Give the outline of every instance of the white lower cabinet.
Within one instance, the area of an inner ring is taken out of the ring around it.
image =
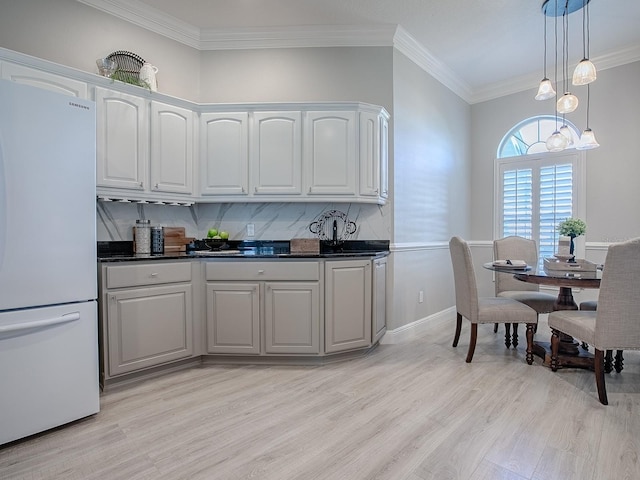
[[[372,283],[372,291],[373,295],[372,302],[372,343],[374,344],[380,340],[386,332],[386,296],[387,274],[387,256],[373,260]]]
[[[265,293],[265,352],[277,354],[320,354],[320,346],[319,335],[320,331],[319,300],[320,295],[319,282],[267,282],[264,287]]]
[[[207,300],[206,315],[207,337],[207,352],[213,354],[320,354],[320,310],[319,263],[315,261],[250,261],[229,259],[207,262],[205,269]]]
[[[145,264],[135,265],[103,266],[101,280],[101,331],[103,343],[101,364],[103,369],[102,376],[103,380],[123,374],[194,356],[191,268],[191,262],[176,262],[170,263],[150,262]]]
[[[166,366],[205,354],[256,357],[314,357],[367,349],[379,341],[386,331],[386,258],[352,258],[336,260],[310,259],[244,259],[222,258],[188,261],[143,261],[102,264],[100,270],[100,316],[101,378],[103,385],[143,374],[152,367]]]
[[[326,261],[325,266],[325,352],[330,353],[351,350],[366,347],[371,344],[372,319],[371,314],[371,300],[372,296],[371,283],[371,259],[359,260]]]
[[[245,354],[260,354],[260,319],[259,308],[260,300],[258,283],[235,283],[209,282],[206,287],[207,297],[207,319],[206,323],[207,333],[207,352],[212,353]]]

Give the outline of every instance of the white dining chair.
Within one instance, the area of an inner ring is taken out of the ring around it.
[[[466,241],[459,237],[455,236],[450,239],[449,245],[454,277],[457,315],[453,347],[457,347],[461,331],[463,317],[470,321],[471,325],[470,339],[466,362],[470,363],[473,357],[477,338],[477,326],[481,323],[493,323],[516,324],[523,323],[527,324],[526,335],[527,340],[526,359],[528,364],[533,364],[533,333],[537,320],[537,312],[523,303],[513,299],[504,297],[478,297],[475,273],[473,265],[471,252]]]
[[[562,366],[558,360],[558,355],[561,333],[570,335],[583,341],[594,347],[594,369],[599,401],[606,406],[608,401],[605,383],[605,351],[610,350],[619,350],[640,349],[640,312],[637,305],[638,292],[640,292],[640,237],[626,242],[611,245],[608,250],[600,287],[597,310],[565,310],[553,312],[549,315],[548,323],[552,331],[551,369],[555,371]]]

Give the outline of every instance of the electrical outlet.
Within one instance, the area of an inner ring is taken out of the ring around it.
[[[249,224],[247,224],[247,236],[249,237],[253,237],[255,234],[255,225],[251,223]]]
[[[424,293],[421,289],[421,291],[419,291],[419,300],[418,298],[419,303],[423,303],[424,301]]]

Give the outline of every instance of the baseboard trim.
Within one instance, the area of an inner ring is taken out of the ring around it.
[[[456,310],[455,305],[444,310],[420,319],[392,330],[388,330],[380,342],[382,344],[397,344],[406,342],[421,336],[425,333],[426,330],[432,326],[434,322],[450,322],[455,319]]]

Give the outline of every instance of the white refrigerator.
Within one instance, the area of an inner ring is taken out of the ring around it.
[[[95,103],[0,79],[0,445],[97,413],[99,408],[97,306],[96,222],[95,195],[96,136]]]

